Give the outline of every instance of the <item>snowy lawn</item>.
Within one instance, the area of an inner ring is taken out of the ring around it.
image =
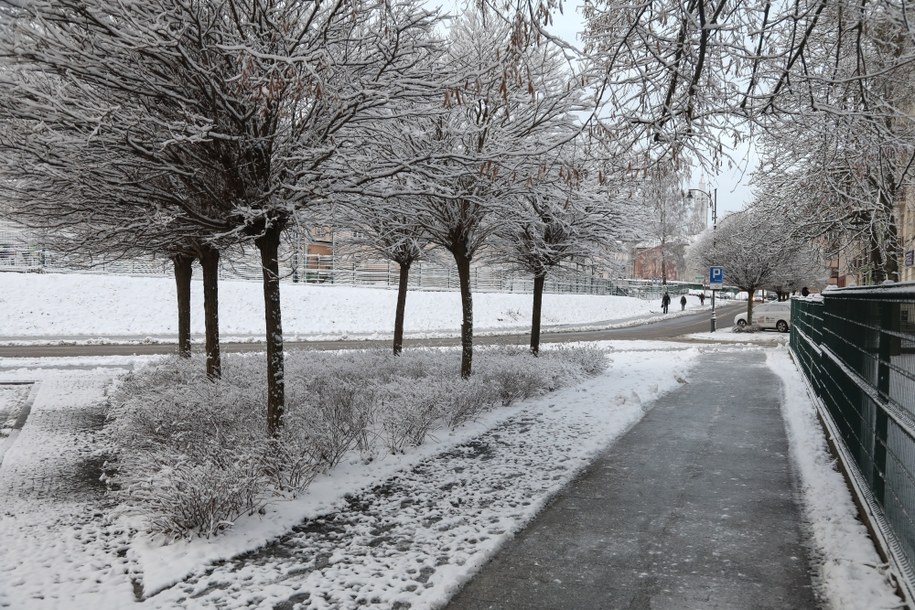
[[[36,274],[0,273],[0,337],[1,341],[65,339],[84,341],[127,337],[136,341],[172,339],[178,334],[174,281],[164,277],[135,277],[83,274]],[[387,338],[392,332],[397,294],[395,290],[296,284],[282,284],[283,327],[287,339],[358,338]],[[613,327],[659,317],[660,302],[613,296],[544,294],[542,321],[544,327],[559,326]],[[264,328],[262,292],[259,282],[224,281],[220,283],[220,328],[223,339],[260,339]],[[406,301],[405,332],[412,337],[458,336],[461,321],[460,298],[457,292],[411,292]],[[475,293],[474,298],[475,327],[478,334],[529,329],[532,302],[531,294]],[[196,280],[192,285],[192,334],[204,333],[202,285]],[[690,297],[686,314],[699,308],[698,299]]]

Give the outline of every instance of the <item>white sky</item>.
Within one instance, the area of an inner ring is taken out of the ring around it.
[[[749,147],[744,146],[730,152],[734,162],[725,165],[717,175],[705,173],[700,170],[695,170],[693,184],[684,185],[684,188],[699,188],[704,183],[705,190],[709,192],[717,187],[718,215],[719,219],[731,212],[742,209],[751,202],[752,196],[749,185],[752,172],[756,164],[756,155],[749,152]],[[551,30],[564,39],[570,41],[577,47],[581,46],[580,34],[583,29],[583,21],[578,9],[583,3],[576,0],[564,0],[563,5],[563,14],[556,12]]]

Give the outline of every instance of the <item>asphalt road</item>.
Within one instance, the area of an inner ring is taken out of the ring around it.
[[[676,317],[630,327],[611,329],[578,331],[544,330],[541,334],[541,343],[560,343],[582,341],[621,340],[670,340],[690,334],[710,331],[710,310],[705,310],[700,313]],[[167,354],[175,352],[175,343],[128,344],[104,343],[87,345],[78,344],[0,346],[0,358],[68,357]],[[285,350],[308,349],[358,349],[390,346],[391,340],[334,340],[330,341],[285,341],[284,346]],[[500,335],[474,336],[475,345],[529,345],[529,333]],[[719,302],[717,308],[718,328],[729,328],[734,315],[747,305],[742,302]],[[458,336],[447,338],[404,339],[404,346],[453,346],[461,344]],[[262,342],[221,342],[223,352],[243,352],[262,351],[266,348]],[[203,349],[195,345],[196,350]]]

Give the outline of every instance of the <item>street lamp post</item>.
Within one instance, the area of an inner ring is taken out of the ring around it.
[[[690,188],[687,193],[687,198],[691,200],[693,192],[701,193],[707,197],[709,201],[709,206],[711,209],[711,215],[713,226],[712,247],[712,253],[714,257],[716,244],[715,239],[717,224],[717,188],[710,193],[700,189]],[[716,289],[712,288],[712,305],[710,325],[711,332],[716,332]]]

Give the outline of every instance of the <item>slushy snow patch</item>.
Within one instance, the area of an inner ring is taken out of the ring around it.
[[[808,535],[812,546],[816,580],[830,607],[836,610],[884,609],[901,608],[902,602],[894,593],[887,566],[878,555],[865,527],[857,518],[857,508],[828,448],[817,416],[813,398],[808,395],[807,386],[785,347],[767,351],[767,364],[782,381],[782,410],[792,459],[798,474]]]

